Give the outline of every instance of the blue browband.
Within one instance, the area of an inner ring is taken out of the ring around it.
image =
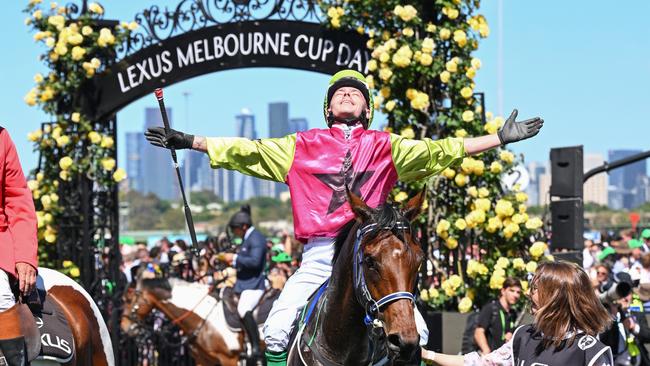
[[[410,300],[414,305],[415,301],[415,296],[412,292],[401,291],[392,293],[383,297],[377,301],[374,300],[367,287],[362,263],[363,261],[363,254],[361,250],[361,243],[364,235],[377,228],[378,224],[372,223],[360,228],[357,232],[357,237],[354,244],[353,259],[353,273],[355,293],[360,304],[366,308],[366,315],[364,321],[366,325],[373,324],[383,306],[398,300],[403,299]],[[393,227],[384,227],[385,230],[391,230],[396,229],[405,231],[410,230],[410,224],[399,220]]]

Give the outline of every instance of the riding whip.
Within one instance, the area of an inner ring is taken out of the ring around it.
[[[188,204],[185,193],[175,149],[170,148],[172,158],[178,180],[180,190],[184,204],[184,209],[185,217],[189,230],[192,243],[192,249],[189,253],[194,254],[192,251],[198,251],[198,246],[193,221],[189,205]],[[164,101],[162,88],[155,88],[155,95],[158,101],[166,135],[170,132],[170,127]]]

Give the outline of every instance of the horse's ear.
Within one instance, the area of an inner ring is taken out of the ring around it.
[[[412,221],[422,212],[422,208],[424,201],[426,198],[426,185],[417,195],[410,199],[406,205],[404,215],[407,220]]]
[[[349,190],[349,189],[346,185],[346,192],[348,200],[358,222],[365,222],[371,218],[372,209],[366,205],[364,201],[359,197]]]

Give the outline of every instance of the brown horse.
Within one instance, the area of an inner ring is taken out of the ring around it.
[[[210,286],[199,283],[192,283],[173,278],[167,279],[158,278],[144,279],[138,278],[135,288],[130,288],[125,296],[125,305],[121,323],[122,330],[128,334],[132,334],[138,331],[140,324],[153,309],[157,309],[166,315],[166,317],[179,326],[185,335],[189,335],[188,343],[192,357],[198,366],[219,364],[224,366],[237,365],[240,359],[239,355],[243,351],[244,337],[242,332],[232,332],[226,324],[223,302],[209,295],[211,290]]]
[[[309,320],[299,326],[289,351],[288,365],[365,365],[384,356],[388,362],[393,364],[408,363],[417,358],[419,336],[415,326],[413,296],[418,269],[423,257],[423,252],[411,233],[410,223],[420,213],[424,197],[424,192],[411,199],[403,212],[389,205],[384,205],[376,209],[371,209],[358,197],[348,191],[348,199],[356,217],[342,229],[336,240],[332,276],[326,285],[319,290],[320,296],[311,299],[302,315]],[[371,346],[370,338],[375,341]]]
[[[48,292],[47,301],[54,301],[62,311],[71,329],[74,342],[74,352],[71,359],[63,364],[68,365],[90,365],[111,366],[115,365],[112,345],[108,329],[98,308],[88,293],[76,282],[58,271],[45,268],[38,268],[37,288]],[[59,363],[50,359],[40,358],[32,361],[30,365],[58,365]],[[16,305],[15,309],[22,307],[28,312],[27,318],[23,317],[22,322],[34,321],[25,305]],[[37,342],[53,339],[48,337],[42,337],[37,333]],[[3,324],[0,328],[0,332],[7,332],[11,330]]]

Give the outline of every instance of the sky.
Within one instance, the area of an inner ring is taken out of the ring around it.
[[[540,115],[545,121],[544,127],[537,137],[509,146],[517,153],[523,153],[526,161],[547,161],[551,147],[584,145],[585,153],[601,153],[607,161],[607,151],[611,149],[650,149],[650,119],[648,115],[650,91],[650,29],[647,25],[650,1],[636,0],[626,2],[624,7],[613,7],[611,2],[549,0],[545,1],[484,0],[480,13],[485,15],[491,29],[490,37],[483,40],[474,56],[482,59],[483,67],[477,74],[475,90],[485,92],[487,110],[497,113],[501,107],[506,118],[513,107],[519,109],[520,119]],[[176,128],[194,134],[213,136],[234,136],[235,116],[245,107],[255,114],[258,136],[268,136],[268,102],[288,101],[290,117],[306,117],[312,127],[324,127],[321,107],[329,76],[312,72],[273,68],[251,68],[219,72],[194,78],[165,88],[166,105],[173,109],[171,119]],[[23,168],[27,171],[36,166],[38,157],[26,135],[51,117],[23,102],[23,97],[33,85],[33,74],[48,71],[38,58],[44,49],[32,40],[33,34],[23,22],[26,15],[21,12],[27,1],[12,0],[4,3],[0,18],[0,33],[3,37],[3,55],[0,59],[0,124],[9,130],[17,147]],[[158,107],[153,96],[147,96],[131,104],[118,113],[118,165],[125,168],[124,133],[142,130],[145,107]],[[137,13],[153,5],[174,5],[179,1],[129,1],[105,0],[106,18],[131,21]],[[499,37],[502,41],[501,83],[499,83]],[[498,25],[498,2],[502,3],[502,28]],[[378,127],[384,119],[380,116],[373,124]],[[497,103],[501,94],[502,106]]]

